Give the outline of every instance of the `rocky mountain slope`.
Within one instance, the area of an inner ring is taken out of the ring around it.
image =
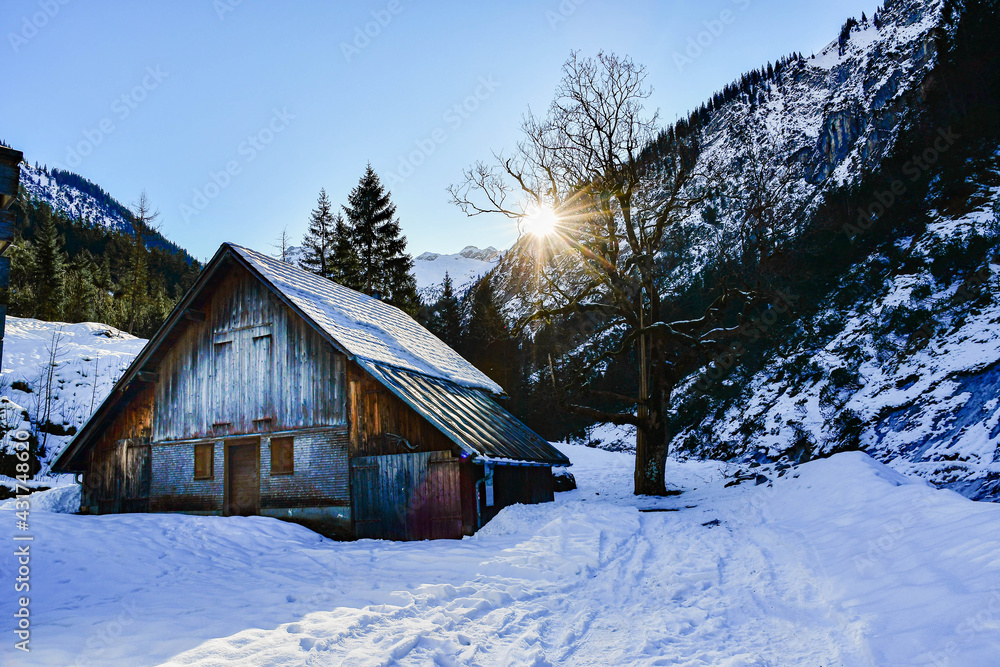
[[[1000,499],[1000,307],[994,298],[998,284],[1000,161],[982,141],[963,142],[958,130],[928,111],[933,96],[956,96],[954,74],[976,63],[953,62],[962,48],[956,36],[972,5],[942,1],[890,0],[872,19],[847,21],[839,38],[813,57],[793,57],[739,82],[691,116],[686,124],[699,146],[697,170],[725,174],[737,190],[754,188],[750,178],[764,176],[782,218],[790,221],[783,240],[793,245],[805,231],[824,223],[831,231],[816,237],[830,246],[818,261],[846,267],[823,292],[792,296],[791,316],[777,320],[770,311],[756,318],[743,345],[753,353],[733,355],[723,351],[676,392],[673,449],[699,456],[734,458],[749,465],[768,460],[801,460],[845,449],[862,448],[891,466],[978,499]],[[696,283],[715,256],[722,230],[739,223],[739,210],[712,200],[685,221],[684,259],[663,289],[676,294]],[[510,252],[492,275],[512,317],[526,313],[533,296],[531,255]],[[616,448],[628,437],[603,425],[588,437]],[[603,342],[589,341],[569,355],[585,355]],[[659,144],[648,151],[654,165]],[[833,216],[831,202],[844,203]],[[675,127],[658,142],[666,144]]]
[[[70,219],[85,224],[125,233],[132,233],[133,227],[129,209],[95,183],[77,174],[40,165],[22,162],[20,182],[27,197],[46,203],[54,210],[61,212]],[[146,233],[146,246],[159,248],[172,252],[179,252],[190,262],[191,258],[186,251],[168,240],[155,229]]]

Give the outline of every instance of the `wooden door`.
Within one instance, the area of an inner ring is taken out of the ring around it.
[[[259,458],[259,440],[228,443],[226,449],[226,464],[227,516],[245,516],[259,514],[260,489]]]
[[[124,451],[124,494],[121,512],[148,512],[151,481],[151,448],[148,438],[136,438],[126,441],[126,447]]]
[[[460,488],[460,460],[451,458],[446,452],[423,452],[356,458],[352,461],[352,507],[356,537],[365,538],[400,540],[415,540],[449,538],[460,539],[462,535],[462,518]]]

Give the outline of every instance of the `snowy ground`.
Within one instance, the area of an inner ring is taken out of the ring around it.
[[[332,542],[299,527],[269,519],[138,515],[81,517],[36,510],[32,512],[32,653],[15,652],[9,634],[0,651],[4,665],[466,665],[632,664],[651,665],[995,665],[1000,654],[1000,508],[908,480],[857,452],[809,463],[766,485],[723,488],[722,463],[672,463],[668,474],[686,493],[666,500],[637,499],[628,493],[632,461],[629,455],[564,445],[581,488],[548,505],[509,508],[472,539],[420,543]],[[0,596],[0,616],[11,619],[15,594]],[[2,578],[12,580],[12,549],[4,549]],[[0,522],[14,528],[14,513],[0,508]],[[654,507],[678,512],[639,512]]]

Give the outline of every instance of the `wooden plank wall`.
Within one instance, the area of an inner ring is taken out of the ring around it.
[[[463,533],[460,460],[445,452],[421,452],[415,453],[355,458],[352,462],[352,485],[355,537],[360,538],[407,540],[461,538]]]
[[[155,391],[154,386],[149,384],[138,384],[126,390],[126,408],[120,412],[98,438],[88,455],[87,471],[84,475],[81,503],[83,509],[98,513],[129,511],[142,511],[141,504],[130,506],[138,509],[125,509],[123,503],[127,492],[141,487],[143,470],[135,467],[146,465],[140,455],[130,456],[127,441],[137,444],[149,441],[152,423],[153,403]]]
[[[206,322],[189,322],[158,365],[157,407],[153,433],[153,441],[170,441],[232,435],[241,435],[345,424],[344,393],[346,359],[243,267],[233,264],[228,274],[210,288],[210,298],[199,306],[206,314]]]
[[[349,435],[351,457],[385,455],[411,452],[452,451],[457,454],[459,449],[443,434],[352,361],[348,366],[348,410],[351,415]],[[386,434],[401,436],[409,443],[409,447]]]

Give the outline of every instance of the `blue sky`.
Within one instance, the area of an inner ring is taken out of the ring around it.
[[[877,0],[659,0],[571,0],[493,2],[186,0],[160,1],[4,0],[0,57],[5,78],[4,104],[0,107],[0,137],[34,162],[67,167],[94,181],[127,205],[144,189],[161,212],[162,233],[204,259],[226,240],[268,251],[284,226],[297,244],[321,186],[341,204],[369,161],[390,187],[411,252],[455,252],[467,245],[508,247],[517,233],[501,219],[467,218],[449,202],[445,187],[460,180],[463,168],[517,142],[521,114],[546,108],[571,49],[593,56],[599,49],[628,55],[646,67],[663,123],[682,115],[744,72],[797,50],[809,55],[833,40],[847,17],[875,10]],[[700,37],[701,53],[685,51]]]

